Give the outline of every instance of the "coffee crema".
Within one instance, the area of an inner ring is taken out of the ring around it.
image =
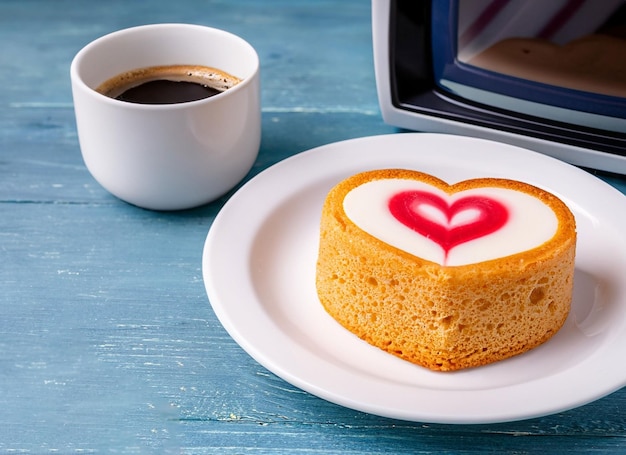
[[[96,88],[96,91],[111,98],[132,103],[147,104],[175,104],[204,99],[218,94],[238,84],[242,80],[223,71],[209,67],[197,65],[166,65],[141,68],[122,73],[109,79]]]

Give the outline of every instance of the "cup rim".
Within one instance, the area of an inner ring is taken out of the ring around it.
[[[103,102],[110,103],[115,106],[123,106],[128,109],[159,110],[165,110],[180,109],[193,105],[207,104],[216,102],[223,97],[243,89],[257,79],[260,69],[260,60],[255,48],[246,40],[240,36],[224,29],[198,24],[168,22],[166,23],[156,23],[134,26],[114,31],[101,36],[89,42],[78,51],[73,58],[70,67],[70,75],[72,82],[89,94],[99,98]],[[248,77],[244,78],[237,84],[223,92],[207,98],[179,103],[159,104],[132,103],[112,98],[98,92],[84,81],[79,70],[80,63],[91,49],[112,38],[149,29],[170,28],[175,27],[193,28],[207,30],[227,35],[231,38],[239,41],[250,50],[253,57],[253,70]]]

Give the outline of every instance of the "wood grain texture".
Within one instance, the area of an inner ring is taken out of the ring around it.
[[[355,137],[397,132],[382,122],[378,111],[372,66],[368,1],[218,0],[140,1],[0,0],[0,16],[0,134],[0,453],[338,454],[619,453],[626,451],[626,388],[584,407],[543,418],[507,424],[470,426],[434,425],[386,419],[337,406],[297,389],[258,365],[227,335],[209,306],[202,280],[201,257],[204,240],[213,219],[230,194],[202,208],[178,213],[157,213],[134,208],[112,197],[91,178],[81,159],[76,135],[69,82],[69,64],[74,54],[92,39],[120,28],[154,22],[192,22],[228,29],[246,38],[257,48],[262,61],[263,137],[261,152],[248,178],[292,154],[327,143]],[[622,191],[626,191],[625,179],[602,176]]]

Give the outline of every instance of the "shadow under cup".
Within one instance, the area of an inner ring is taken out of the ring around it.
[[[154,24],[126,29],[102,37],[85,46],[74,58],[70,70],[78,134],[82,155],[88,170],[103,187],[122,200],[141,207],[156,210],[175,210],[191,208],[207,203],[224,194],[242,180],[251,168],[258,154],[261,136],[261,122],[259,60],[255,50],[243,39],[225,31],[203,26],[183,24]],[[147,67],[168,65],[201,65],[215,68],[240,78],[241,82],[225,91],[209,98],[184,103],[152,105],[131,103],[112,99],[95,91],[104,81],[125,72]]]

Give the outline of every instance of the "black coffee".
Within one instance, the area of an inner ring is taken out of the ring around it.
[[[222,92],[221,91],[209,86],[198,83],[185,81],[159,80],[153,80],[128,89],[114,98],[120,100],[134,103],[147,104],[173,104],[199,100],[213,96]]]
[[[175,104],[198,100],[210,97],[220,93],[237,84],[241,80],[222,71],[203,66],[173,65],[137,69],[115,76],[99,86],[96,90],[105,95],[123,101],[144,104]]]

